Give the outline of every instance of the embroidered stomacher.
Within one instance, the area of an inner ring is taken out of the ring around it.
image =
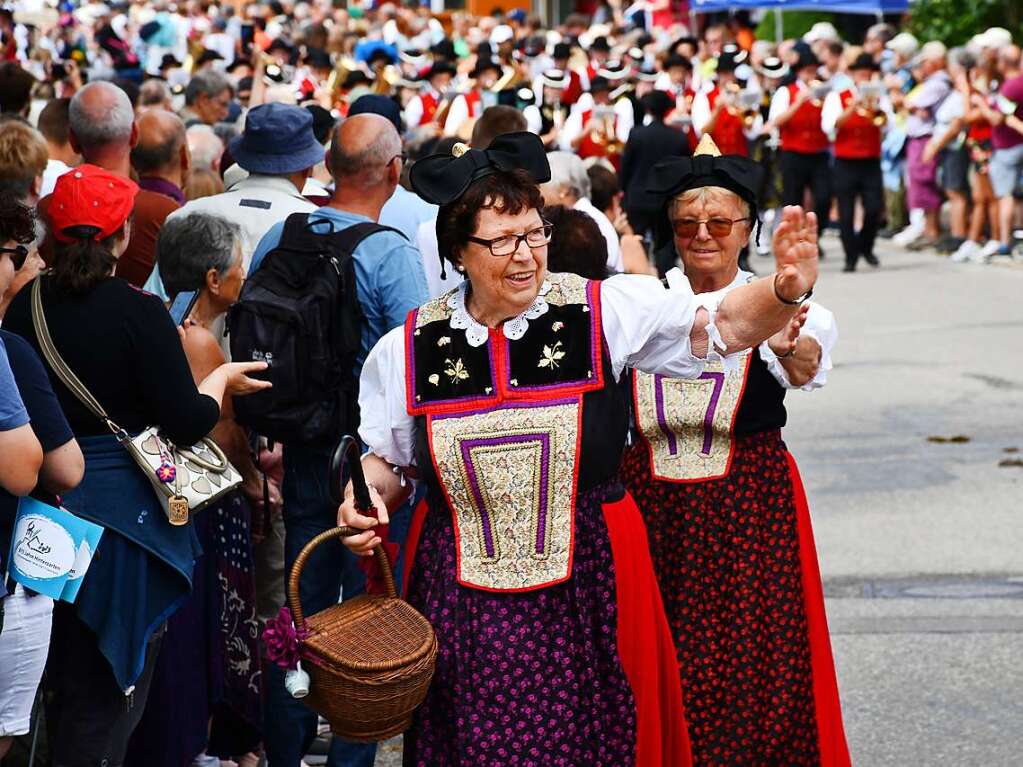
[[[465,586],[494,591],[523,591],[546,587],[568,579],[571,574],[574,527],[574,516],[581,409],[580,398],[536,404],[514,403],[488,410],[454,415],[429,416],[427,424],[435,470],[452,511],[455,531],[458,582]]]
[[[702,374],[696,379],[678,379],[634,371],[635,418],[637,426],[648,446],[653,475],[656,479],[680,482],[691,482],[723,477],[730,469],[733,450],[733,427],[745,387],[751,356],[748,351],[739,357],[737,365],[726,366],[720,361],[708,361]]]
[[[537,400],[547,396],[568,397],[603,387],[599,284],[570,274],[549,274],[531,307],[493,331],[478,323],[466,309],[466,284],[412,312],[406,322],[407,404],[410,414],[419,415],[434,412],[450,412],[494,406],[506,400]]]

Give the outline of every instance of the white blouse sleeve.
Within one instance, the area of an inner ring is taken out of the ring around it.
[[[603,281],[601,288],[602,325],[612,364],[614,377],[618,380],[624,367],[633,367],[645,372],[666,375],[677,378],[695,378],[703,372],[705,361],[691,354],[690,335],[696,313],[696,301],[687,280],[666,290],[656,277],[640,275],[617,275]]]
[[[821,348],[821,360],[815,377],[801,387],[794,386],[789,380],[787,373],[779,360],[766,341],[760,345],[760,354],[774,378],[786,389],[800,388],[805,391],[811,391],[824,386],[827,381],[827,374],[832,368],[831,352],[838,338],[838,331],[833,313],[818,304],[811,302],[806,321],[799,336],[808,336],[817,341]]]
[[[394,465],[403,468],[414,466],[415,420],[407,411],[405,392],[405,368],[404,325],[395,328],[384,335],[368,355],[361,374],[359,400],[361,415],[359,434],[368,450]]]

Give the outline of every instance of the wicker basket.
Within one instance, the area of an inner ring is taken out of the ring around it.
[[[336,735],[351,741],[372,742],[387,739],[408,729],[415,709],[422,703],[433,675],[437,650],[436,636],[429,622],[408,603],[397,596],[391,565],[382,545],[374,550],[385,584],[387,595],[362,595],[305,618],[299,600],[299,581],[305,563],[317,546],[330,539],[358,534],[364,531],[348,527],[339,527],[320,534],[304,547],[293,566],[288,583],[288,601],[299,636],[306,636],[299,644],[303,667],[310,676],[310,690],[303,702],[327,719]]]

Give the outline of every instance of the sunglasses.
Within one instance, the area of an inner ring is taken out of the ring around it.
[[[5,254],[10,254],[12,262],[16,270],[19,270],[24,264],[29,253],[29,248],[24,245],[18,245],[14,247],[0,247],[0,255]]]
[[[708,232],[711,237],[719,238],[729,236],[735,223],[749,221],[749,217],[731,220],[724,218],[712,218],[705,220],[701,220],[685,218],[672,220],[671,224],[674,234],[678,237],[687,239],[696,237],[701,224],[706,224]]]

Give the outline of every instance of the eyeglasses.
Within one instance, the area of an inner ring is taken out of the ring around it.
[[[12,248],[6,247],[0,247],[0,255],[5,254],[10,254],[12,262],[16,270],[20,269],[24,264],[29,252],[29,248],[24,245],[18,245]]]
[[[749,221],[749,217],[740,218],[732,220],[714,217],[706,220],[688,219],[690,218],[676,219],[671,222],[673,230],[676,236],[687,239],[696,237],[701,224],[706,224],[710,236],[715,238],[726,237],[730,234],[735,223]]]
[[[554,226],[546,222],[541,226],[522,234],[512,234],[490,239],[485,239],[473,236],[466,238],[471,242],[487,246],[492,255],[499,257],[511,255],[517,251],[521,242],[525,241],[529,248],[540,248],[549,244]]]

